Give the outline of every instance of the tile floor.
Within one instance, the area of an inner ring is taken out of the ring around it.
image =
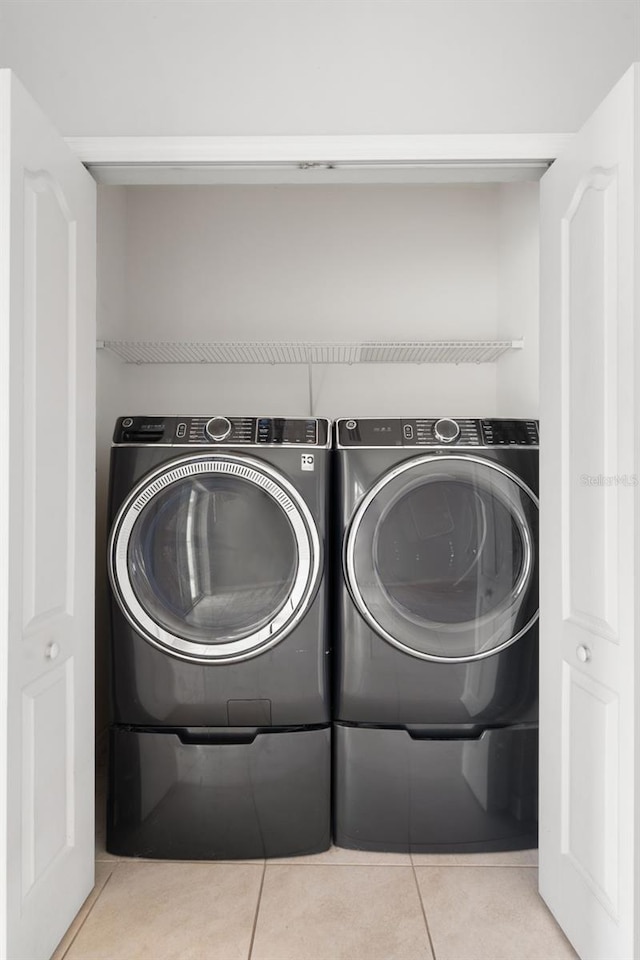
[[[166,862],[115,858],[104,850],[104,776],[98,778],[96,861],[96,885],[55,954],[53,960],[273,960],[569,960],[577,956],[537,894],[536,851],[483,855],[446,855],[377,854],[336,849],[306,858],[242,862]]]

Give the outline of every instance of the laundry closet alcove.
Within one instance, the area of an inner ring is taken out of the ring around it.
[[[601,473],[633,474],[636,462],[625,437],[635,436],[633,411],[619,385],[634,382],[638,361],[631,332],[637,319],[636,170],[638,67],[631,69],[576,137],[251,138],[69,141],[98,182],[98,340],[154,343],[524,341],[492,363],[357,363],[313,365],[313,402],[317,416],[412,415],[537,417],[541,405],[543,600],[558,637],[542,637],[541,890],[579,950],[590,951],[580,919],[589,914],[612,955],[628,956],[638,923],[633,901],[634,844],[621,841],[635,809],[634,605],[627,575],[633,568],[636,508],[621,488],[597,500],[570,478]],[[35,324],[38,285],[57,269],[68,285],[77,278],[54,243],[49,247],[51,274],[35,271],[29,239],[42,222],[73,238],[68,256],[80,251],[83,271],[93,256],[93,185],[18,84],[3,73],[1,90],[15,136],[8,225],[1,241],[29,286],[26,297],[5,303],[12,333],[4,369],[6,425],[12,427],[14,462],[30,477],[46,448],[27,443],[30,424],[41,430],[49,410],[34,385],[55,383],[65,411],[70,470],[80,441],[84,467],[76,490],[59,477],[70,531],[78,511],[69,489],[85,504],[92,389],[87,369],[87,332],[96,340],[85,300],[77,327],[73,311],[59,314],[61,339],[70,367],[27,368],[18,393],[15,373],[25,358],[17,347],[35,337],[50,359],[59,358],[60,343]],[[97,357],[98,556],[104,556],[107,454],[115,418],[133,413],[254,415],[268,397],[271,416],[306,414],[310,397],[307,364],[124,363],[107,349]],[[76,907],[90,887],[92,851],[87,847],[89,761],[86,736],[77,767],[72,744],[59,758],[66,779],[51,803],[51,817],[40,820],[33,778],[15,778],[8,784],[9,811],[27,799],[23,858],[17,857],[9,927],[15,942],[28,942],[39,902],[51,910],[45,881],[54,876],[58,846],[73,859]],[[82,718],[46,677],[63,678],[62,691],[78,693],[71,666],[83,667],[81,643],[68,652],[49,641],[40,679],[28,685],[12,670],[12,703],[67,705],[65,735],[82,733]],[[72,166],[86,202],[77,223],[65,200],[66,176]],[[44,755],[46,738],[34,739],[31,761],[13,737],[11,756],[33,774]],[[21,583],[39,585],[31,540],[23,529]],[[106,578],[102,569],[97,582],[98,661],[101,666]],[[23,649],[35,650],[45,618],[27,605],[21,614],[34,629]],[[50,525],[37,527],[47,550],[56,539],[52,512]],[[595,733],[586,751],[579,736],[587,722]],[[7,517],[21,515],[8,495],[1,502]],[[593,802],[585,816],[583,783],[592,784]],[[98,690],[98,723],[106,717],[104,689]],[[78,557],[89,541],[75,523]],[[24,729],[36,733],[29,710],[21,714]],[[69,611],[74,594],[56,582]],[[63,304],[64,281],[49,287]],[[63,570],[74,571],[70,545]],[[78,592],[79,611],[90,600]],[[10,722],[23,728],[14,708]],[[3,608],[14,603],[5,590]]]

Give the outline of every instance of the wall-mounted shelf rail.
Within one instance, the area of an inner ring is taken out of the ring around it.
[[[106,340],[98,341],[98,348],[107,349],[127,363],[141,364],[210,363],[243,364],[318,364],[407,363],[490,363],[511,350],[523,348],[523,340],[495,340],[351,341],[340,342],[318,341],[252,341],[186,342]]]

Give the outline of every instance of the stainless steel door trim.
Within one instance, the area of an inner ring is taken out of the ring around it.
[[[290,633],[305,615],[314,596],[319,579],[322,549],[317,527],[309,508],[293,485],[281,474],[268,464],[245,457],[210,452],[173,460],[152,471],[132,490],[120,508],[113,524],[108,547],[108,571],[114,594],[123,613],[131,625],[152,644],[165,652],[194,663],[231,663],[251,658],[274,646]],[[236,640],[207,645],[186,639],[164,629],[148,613],[138,600],[130,580],[128,560],[129,543],[134,526],[145,507],[163,490],[180,480],[207,474],[220,474],[238,477],[259,487],[275,500],[288,518],[296,542],[297,560],[294,583],[285,602],[270,621],[258,631]]]
[[[368,508],[376,497],[392,482],[407,471],[432,463],[442,466],[449,461],[469,462],[497,472],[520,487],[538,510],[540,501],[527,484],[518,476],[502,465],[488,458],[452,454],[448,456],[428,455],[412,458],[385,473],[359,503],[345,532],[343,552],[343,564],[345,581],[360,614],[374,631],[400,650],[416,658],[430,661],[453,663],[472,662],[492,656],[512,645],[532,627],[539,618],[539,610],[531,617],[522,629],[505,641],[489,650],[462,657],[448,657],[424,653],[401,641],[386,630],[371,613],[359,589],[355,566],[354,553],[358,531]],[[525,547],[525,557],[522,570],[511,596],[518,596],[525,588],[532,571],[534,550],[530,531],[522,512],[511,502],[508,507],[514,511]],[[489,614],[470,622],[477,625],[499,619],[497,615]]]

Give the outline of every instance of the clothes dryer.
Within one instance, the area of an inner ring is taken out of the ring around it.
[[[337,421],[335,490],[339,578],[336,594],[335,722],[335,837],[338,845],[382,850],[495,850],[536,845],[537,813],[538,632],[538,430],[536,420],[344,419]]]
[[[316,419],[130,416],[117,421],[111,458],[109,568],[112,597],[110,766],[107,846],[111,852],[137,856],[185,859],[280,856],[325,849],[329,843],[329,776],[330,754],[327,605],[325,557],[329,454],[328,421]]]

